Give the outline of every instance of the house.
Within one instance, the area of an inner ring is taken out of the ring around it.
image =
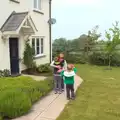
[[[6,69],[10,70],[11,74],[20,74],[23,69],[24,71],[25,67],[21,59],[23,58],[23,54],[25,46],[25,42],[29,39],[30,44],[34,47],[35,51],[35,60],[37,64],[37,65],[42,64],[49,63],[51,59],[51,24],[49,24],[49,20],[51,19],[51,0],[3,0],[1,5],[0,3],[0,16],[1,14],[0,21],[0,28],[1,26],[0,33],[0,70],[2,70]]]

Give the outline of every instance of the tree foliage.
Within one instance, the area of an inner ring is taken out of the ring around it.
[[[82,51],[87,52],[91,50],[100,36],[102,34],[98,33],[98,28],[100,27],[96,26],[93,28],[93,29],[88,32],[88,35],[84,34],[83,34],[79,37],[75,39],[71,40],[67,40],[64,38],[55,39],[53,43],[53,56],[55,56],[59,54],[60,52],[64,52],[66,54],[72,52],[77,52]]]
[[[34,62],[34,51],[32,47],[30,45],[28,41],[26,41],[25,48],[23,55],[23,61],[24,65],[28,68],[27,69],[33,68]]]
[[[111,58],[113,55],[116,49],[116,46],[120,44],[120,29],[118,25],[120,24],[117,22],[114,24],[113,23],[113,27],[108,30],[110,31],[106,31],[106,38],[107,40],[105,50],[108,54],[109,58],[109,62],[108,65],[111,66]]]
[[[64,38],[56,39],[53,43],[53,53],[56,55],[60,53],[60,52],[64,52],[67,57],[65,58],[69,59],[73,59],[71,60],[73,61],[69,60],[68,61],[80,63],[81,60],[83,64],[84,59],[85,61],[86,59],[85,63],[88,62],[89,62],[89,57],[92,61],[90,62],[93,64],[105,65],[108,64],[109,66],[114,65],[115,65],[119,66],[120,60],[119,62],[120,55],[119,51],[118,53],[120,41],[120,30],[118,22],[117,21],[114,25],[113,23],[113,27],[109,29],[109,30],[105,32],[106,39],[100,40],[101,35],[102,34],[98,32],[99,26],[97,25],[91,30],[88,31],[88,34],[83,34],[79,37],[75,39],[71,40],[68,40]],[[117,53],[116,50],[116,46],[117,48]]]
[[[86,48],[85,46],[85,51],[87,51],[87,52],[92,50],[95,45],[97,44],[98,40],[101,36],[101,33],[98,33],[99,26],[97,24],[92,30],[88,31],[87,39]]]

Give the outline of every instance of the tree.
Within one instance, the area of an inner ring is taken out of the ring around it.
[[[64,52],[66,48],[67,40],[64,38],[58,38],[60,39],[55,39],[52,45],[53,57],[59,54],[60,52]]]
[[[120,29],[118,25],[120,24],[117,22],[116,21],[114,25],[113,23],[113,28],[110,28],[108,32],[106,30],[106,36],[107,40],[105,48],[105,51],[108,55],[109,60],[108,63],[109,69],[111,66],[111,58],[113,55],[116,49],[116,46],[120,44]]]
[[[97,24],[94,28],[93,26],[93,29],[89,31],[88,32],[88,36],[89,36],[92,43],[94,43],[98,40],[101,35],[101,33],[98,33],[99,26]]]
[[[92,50],[92,48],[96,45],[98,40],[101,36],[101,33],[98,33],[99,26],[97,24],[92,30],[88,31],[88,37],[86,47],[89,49],[87,50]]]
[[[97,24],[93,29],[88,31],[88,35],[85,37],[84,38],[85,40],[86,38],[84,48],[84,52],[87,54],[85,54],[87,58],[90,51],[91,52],[94,50],[93,47],[94,49],[97,43],[99,38],[100,38],[101,34],[102,33],[98,33],[99,26]]]

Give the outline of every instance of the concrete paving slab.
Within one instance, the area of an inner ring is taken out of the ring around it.
[[[68,102],[68,100],[66,100],[66,98],[64,94],[60,94],[62,95],[59,95],[55,101],[44,111],[42,112],[38,118],[38,119],[35,120],[39,120],[41,118],[45,118],[43,117],[51,119],[56,119],[64,108],[65,106]]]
[[[43,110],[47,108],[49,105],[50,104],[57,98],[58,94],[51,94],[54,92],[51,93],[47,96],[42,99],[33,106],[32,110],[36,110],[41,109]]]
[[[30,77],[35,80],[38,81],[42,81],[46,79],[48,77],[42,76],[38,76],[32,75],[22,74],[22,76]]]

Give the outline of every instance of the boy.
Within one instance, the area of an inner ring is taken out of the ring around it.
[[[62,71],[61,67],[60,63],[61,64],[58,57],[55,57],[54,62],[53,60],[50,66],[54,68],[54,86],[55,94],[57,94],[59,92],[60,95],[62,93],[62,89],[61,85],[62,79],[60,73]]]
[[[62,71],[61,74],[62,77],[64,77],[64,82],[66,85],[67,98],[68,100],[73,99],[75,98],[74,89],[74,77],[76,74],[76,69],[72,64],[68,64],[67,66],[67,70],[66,71]],[[71,91],[71,96],[70,94]]]

